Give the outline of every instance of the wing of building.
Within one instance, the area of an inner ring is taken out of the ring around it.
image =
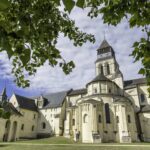
[[[64,91],[41,96],[34,98],[29,98],[14,94],[12,96],[9,101],[15,111],[19,112],[22,115],[12,114],[10,119],[0,119],[3,129],[0,130],[0,140],[11,141],[23,138],[40,138],[52,136],[63,136],[74,139],[76,141],[81,141],[84,143],[91,143],[114,142],[122,143],[131,142],[150,141],[150,99],[147,90],[146,79],[136,79],[125,81],[115,57],[115,52],[111,45],[106,40],[105,39],[97,50],[97,59],[95,63],[96,76],[86,84],[84,89],[80,89]],[[5,90],[1,95],[1,102],[5,97]]]

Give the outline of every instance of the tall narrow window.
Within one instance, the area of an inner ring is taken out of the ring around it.
[[[46,127],[46,123],[44,121],[42,124],[42,128],[45,129]]]
[[[72,124],[74,127],[75,123],[75,119],[72,119]]]
[[[97,88],[94,88],[94,94],[97,94]]]
[[[142,102],[146,101],[145,100],[145,98],[144,94],[142,94],[140,95],[141,101]]]
[[[10,123],[8,120],[5,125],[6,130],[7,129]]]
[[[34,130],[34,124],[31,129],[33,132]]]
[[[119,116],[116,116],[116,122],[119,123]]]
[[[106,65],[107,69],[107,73],[109,76],[110,72],[110,68],[109,64]]]
[[[88,123],[88,115],[86,113],[83,118],[83,122],[86,123]]]
[[[108,92],[109,93],[111,93],[111,89],[109,87]]]
[[[103,66],[101,64],[100,69],[100,74],[104,74],[103,70]]]
[[[101,117],[101,115],[99,115],[98,118],[98,122],[101,123],[102,122]]]
[[[24,124],[21,125],[21,130],[24,130]]]
[[[105,115],[106,119],[106,123],[110,123],[110,115],[109,104],[107,102],[105,105],[105,113],[106,117]]]
[[[131,119],[130,115],[127,116],[128,120],[128,123],[131,123]]]
[[[33,117],[33,119],[36,119],[36,114],[34,114]]]

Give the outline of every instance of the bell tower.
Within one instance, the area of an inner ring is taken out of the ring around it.
[[[123,76],[119,68],[119,64],[117,62],[115,57],[115,53],[111,45],[104,39],[100,46],[97,50],[97,59],[95,63],[96,67],[96,76],[99,76],[97,75],[102,74],[111,80],[115,82],[116,82],[116,83],[119,87],[123,89]]]

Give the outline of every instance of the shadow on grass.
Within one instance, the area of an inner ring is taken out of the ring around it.
[[[0,144],[0,148],[3,147],[8,147],[8,145],[4,145]]]

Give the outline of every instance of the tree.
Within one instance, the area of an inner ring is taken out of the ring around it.
[[[82,32],[76,27],[74,21],[70,20],[66,12],[61,12],[58,8],[61,2],[50,0],[1,0],[0,3],[0,51],[6,51],[8,55],[12,60],[13,67],[12,72],[16,77],[16,81],[19,86],[25,87],[29,86],[29,81],[25,79],[24,71],[31,75],[36,73],[37,68],[44,64],[47,60],[50,66],[55,67],[53,66],[59,65],[63,70],[66,74],[70,73],[75,66],[72,61],[66,62],[62,57],[59,50],[56,47],[57,39],[60,33],[62,33],[71,40],[72,40],[75,46],[80,46],[87,41],[95,42],[94,36]]]
[[[9,119],[11,115],[11,112],[6,111],[2,108],[4,107],[8,104],[5,102],[1,103],[3,102],[0,102],[0,118],[7,119]]]
[[[93,36],[85,33],[80,32],[68,15],[75,6],[79,7],[83,9],[89,6],[90,10],[88,16],[92,18],[102,14],[104,23],[115,26],[120,23],[123,18],[127,18],[131,28],[136,26],[140,27],[141,30],[146,33],[147,37],[135,42],[133,45],[134,49],[132,55],[135,59],[135,61],[141,61],[144,67],[140,69],[139,73],[146,76],[148,85],[150,85],[150,40],[149,38],[150,34],[150,30],[149,26],[150,22],[150,0],[43,0],[45,1],[37,0],[1,0],[0,5],[1,10],[0,13],[0,32],[2,36],[0,38],[1,43],[0,44],[1,51],[6,50],[10,58],[13,56],[13,72],[17,78],[17,82],[19,86],[29,86],[29,81],[25,82],[23,73],[24,69],[29,73],[29,75],[36,73],[36,68],[44,64],[45,61],[48,60],[51,66],[56,66],[58,62],[60,66],[67,75],[74,68],[74,64],[72,61],[68,63],[62,58],[58,49],[56,49],[57,38],[60,32],[67,36],[71,40],[73,40],[75,46],[79,45],[80,46],[88,40],[94,42],[95,40]],[[62,12],[57,8],[63,4],[65,12]],[[149,90],[150,93],[150,87]]]

